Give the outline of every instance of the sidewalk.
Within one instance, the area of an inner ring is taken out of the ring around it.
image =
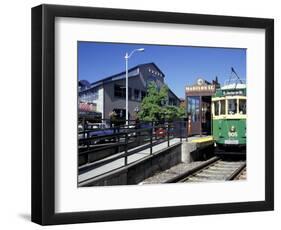
[[[84,173],[81,173],[78,177],[78,183],[80,183],[87,180],[98,176],[111,171],[122,167],[125,166],[125,157],[122,157],[118,159],[106,164],[93,169]],[[127,159],[128,165],[141,159],[150,155],[150,147],[147,148],[131,155],[127,157]],[[160,143],[152,147],[152,153],[154,153],[159,151],[168,147],[168,142],[166,141],[161,143]],[[170,140],[170,146],[180,142],[180,138],[175,138]],[[107,160],[117,155],[119,155],[123,153],[119,153],[112,156],[106,158],[103,160]],[[135,149],[130,149],[129,152],[133,151]]]

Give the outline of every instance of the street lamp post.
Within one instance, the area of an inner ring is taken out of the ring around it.
[[[126,125],[128,125],[129,116],[128,103],[128,62],[129,58],[133,55],[134,52],[143,52],[144,50],[144,48],[139,48],[141,49],[134,49],[129,55],[127,51],[125,56],[126,70]]]

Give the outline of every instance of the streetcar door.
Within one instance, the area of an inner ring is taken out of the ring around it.
[[[211,96],[204,96],[202,97],[201,108],[201,120],[202,130],[201,134],[206,135],[210,135],[211,133],[211,121]]]

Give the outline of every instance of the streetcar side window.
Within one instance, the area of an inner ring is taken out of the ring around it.
[[[237,113],[237,99],[230,99],[226,100],[228,101],[228,114],[232,115]]]
[[[246,114],[246,99],[240,99],[239,102],[239,114]]]
[[[214,101],[214,116],[218,116],[219,114],[219,101]]]
[[[221,100],[220,103],[221,107],[220,112],[221,115],[225,115],[225,100]]]

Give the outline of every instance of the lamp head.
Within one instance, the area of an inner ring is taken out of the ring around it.
[[[142,52],[146,49],[143,48],[137,49],[139,52]]]

